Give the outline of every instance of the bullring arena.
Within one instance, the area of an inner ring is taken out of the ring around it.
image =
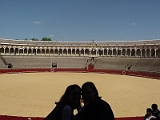
[[[0,51],[1,55],[0,66],[0,77],[0,106],[0,117],[6,120],[19,119],[27,120],[29,117],[33,119],[43,119],[55,106],[54,102],[58,101],[67,86],[71,84],[77,84],[81,86],[85,81],[93,81],[97,87],[100,96],[110,104],[117,119],[140,119],[142,120],[146,110],[146,108],[150,107],[152,103],[157,103],[160,107],[159,85],[160,87],[160,40],[149,40],[129,42],[56,42],[50,42],[15,40],[0,39]]]

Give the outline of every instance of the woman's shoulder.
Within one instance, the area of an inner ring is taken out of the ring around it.
[[[70,105],[65,105],[63,109],[65,111],[72,111],[72,109]]]
[[[102,105],[103,106],[110,106],[108,103],[100,98],[98,100],[98,104]]]
[[[64,107],[62,111],[62,120],[71,120],[73,117],[73,113],[72,108],[68,105],[64,106]]]

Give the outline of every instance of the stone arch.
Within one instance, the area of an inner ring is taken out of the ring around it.
[[[93,48],[91,50],[91,55],[96,55],[96,50],[97,49]]]
[[[37,55],[42,53],[41,52],[41,51],[38,47],[37,51]]]
[[[85,54],[89,56],[89,49],[85,49]]]
[[[127,49],[127,51],[126,55],[129,56],[130,56],[130,49]]]
[[[55,55],[58,55],[58,49],[56,47],[55,51]]]
[[[60,47],[59,51],[59,55],[62,55],[63,51]]]
[[[84,56],[84,49],[81,49],[81,55]]]
[[[67,55],[67,49],[65,49],[67,48],[63,49],[63,55]]]
[[[145,57],[145,49],[143,47],[142,52],[142,57]]]
[[[76,53],[76,49],[74,49],[76,48],[72,49],[72,55],[74,55],[75,57]]]
[[[125,49],[122,49],[122,55],[125,56]]]
[[[111,56],[112,54],[112,48],[109,48],[108,51],[108,56]]]
[[[76,56],[79,56],[80,52],[78,48],[76,51]]]
[[[104,49],[104,56],[108,55],[107,54],[107,49]]]
[[[135,49],[131,49],[131,56],[135,56]]]
[[[3,53],[4,52],[4,48],[2,47],[0,47],[0,53]]]
[[[14,48],[10,48],[10,54],[14,54]]]
[[[7,46],[5,49],[5,54],[9,54],[9,48]]]
[[[68,55],[71,55],[71,49],[69,47],[68,51]]]
[[[150,55],[150,51],[147,47],[146,53],[146,57],[149,57]]]
[[[137,49],[136,56],[140,57],[141,56],[141,52],[140,49]]]
[[[113,56],[116,56],[116,48],[113,48]]]

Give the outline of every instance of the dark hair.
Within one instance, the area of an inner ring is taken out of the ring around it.
[[[158,109],[158,105],[154,103],[154,104],[151,105],[152,109]]]
[[[95,97],[96,99],[99,98],[98,91],[96,87],[93,82],[85,82],[82,86],[82,90],[87,87],[90,87],[93,91],[95,93]]]
[[[153,113],[153,112],[151,108],[147,108],[147,110],[146,111],[151,113],[152,115]]]
[[[71,93],[73,90],[77,88],[81,91],[81,88],[76,84],[72,84],[74,85],[70,85],[66,88],[65,92],[60,99],[58,103],[57,101],[56,104],[63,103],[69,103],[69,101],[68,97]]]

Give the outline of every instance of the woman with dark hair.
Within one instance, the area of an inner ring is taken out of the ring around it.
[[[153,116],[153,112],[151,108],[147,108],[146,110],[146,114],[144,118],[144,120],[155,120],[156,118],[157,117]]]
[[[80,108],[80,104],[81,88],[77,85],[76,84],[68,86],[65,92],[60,99],[59,102],[56,102],[56,106],[52,111],[45,119],[46,120],[73,120],[73,110],[75,109],[79,110]]]
[[[94,83],[90,82],[87,82],[82,85],[82,99],[84,103],[84,106],[75,117],[75,120],[114,120],[114,115],[110,106],[108,103],[101,99],[101,97],[99,97],[97,88],[95,87]]]

